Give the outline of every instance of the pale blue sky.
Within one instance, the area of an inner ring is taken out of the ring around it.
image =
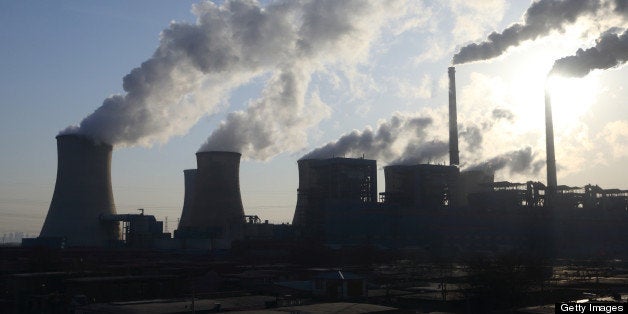
[[[159,34],[171,21],[195,23],[195,16],[191,12],[192,1],[152,1],[0,1],[0,135],[0,235],[11,232],[39,233],[53,192],[56,172],[56,135],[62,129],[76,123],[99,107],[105,97],[122,92],[122,77],[150,57],[159,43]],[[296,162],[303,154],[354,129],[362,130],[368,125],[376,127],[380,119],[389,119],[395,111],[406,114],[431,113],[439,117],[429,135],[435,139],[446,139],[446,72],[455,49],[519,20],[530,2],[494,0],[468,4],[463,1],[427,1],[417,13],[413,26],[385,29],[370,47],[368,60],[347,70],[330,64],[325,71],[315,73],[307,90],[316,91],[331,110],[329,117],[308,131],[301,149],[280,154],[267,161],[243,161],[241,167],[241,189],[246,212],[276,222],[290,222],[294,211],[298,176]],[[474,123],[496,108],[506,108],[517,115],[513,123],[499,122],[484,134],[484,147],[471,155],[461,143],[462,161],[477,162],[513,149],[530,146],[540,160],[544,157],[543,117],[534,115],[542,114],[542,80],[555,59],[572,53],[579,47],[590,46],[596,34],[588,23],[579,23],[564,34],[555,34],[515,48],[496,60],[457,66],[459,117],[460,123]],[[628,188],[626,164],[628,160],[627,137],[628,116],[625,85],[626,68],[594,73],[579,82],[567,86],[577,98],[566,98],[565,102],[583,102],[573,107],[557,108],[557,151],[559,184],[578,185],[592,183],[607,187]],[[183,169],[195,168],[195,153],[226,113],[246,107],[247,103],[257,98],[269,75],[264,74],[237,89],[230,95],[228,108],[215,115],[205,116],[184,136],[173,137],[167,144],[116,149],[113,154],[112,173],[114,196],[118,212],[127,213],[141,207],[162,221],[167,216],[170,232],[175,228],[183,200]],[[513,174],[503,170],[496,177],[501,180],[545,180],[544,169],[540,173]],[[380,174],[379,190],[383,189],[383,178]]]

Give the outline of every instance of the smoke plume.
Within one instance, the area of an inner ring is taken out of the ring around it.
[[[511,25],[500,33],[494,32],[489,35],[487,40],[481,43],[473,43],[461,48],[459,52],[453,56],[453,64],[459,64],[490,59],[502,55],[508,48],[516,46],[527,40],[532,40],[548,34],[552,31],[564,31],[565,26],[574,23],[579,17],[597,14],[600,9],[604,7],[605,2],[598,0],[541,0],[532,4],[525,13],[523,18],[523,22],[517,23]],[[621,4],[622,0],[614,0],[618,3],[615,6],[615,11],[621,14],[622,9]]]
[[[502,154],[480,163],[469,166],[465,170],[473,171],[478,170],[491,173],[507,168],[511,174],[520,173],[532,173],[537,174],[544,162],[541,160],[535,160],[537,155],[533,153],[531,147],[527,147],[521,149]]]
[[[360,60],[361,56],[366,56],[372,42],[385,22],[403,11],[391,10],[396,7],[383,7],[383,1],[310,1],[301,8],[302,22],[294,26],[289,37],[294,39],[290,49],[283,51],[282,64],[274,73],[260,98],[250,103],[246,110],[230,113],[226,118],[201,147],[199,151],[220,150],[240,151],[247,158],[264,160],[284,151],[295,151],[306,145],[307,129],[317,124],[329,115],[330,110],[319,98],[317,93],[311,93],[307,101],[308,87],[312,74],[327,64],[341,62],[350,64]]]
[[[608,32],[602,35],[597,41],[595,46],[587,49],[580,49],[573,55],[556,60],[550,73],[564,76],[577,77],[582,77],[586,75],[594,69],[607,69],[618,66],[628,61],[628,29],[620,35],[612,32]]]
[[[317,94],[313,95],[306,106],[305,95],[309,81],[309,75],[307,71],[294,66],[286,66],[271,79],[263,93],[263,97],[254,102],[244,111],[238,111],[228,114],[225,120],[213,132],[199,151],[235,151],[240,152],[248,158],[264,160],[280,153],[287,148],[300,147],[307,136],[306,130],[310,127],[316,125],[330,113],[328,107],[319,100]]]
[[[446,156],[448,149],[447,143],[439,140],[428,141],[427,128],[431,126],[433,122],[432,117],[416,116],[412,117],[396,114],[388,121],[381,121],[374,131],[370,126],[361,131],[356,130],[342,136],[338,140],[331,142],[304,155],[301,159],[313,159],[337,157],[355,157],[363,155],[367,158],[376,159],[385,163],[398,164],[414,164],[424,162],[433,161]]]
[[[224,103],[230,91],[256,77],[270,72],[271,78],[262,98],[251,106],[258,108],[230,115],[217,132],[223,135],[233,121],[249,122],[252,118],[243,116],[269,110],[271,100],[279,102],[271,104],[278,110],[290,104],[300,106],[296,112],[305,113],[303,97],[312,67],[341,61],[343,57],[362,60],[365,56],[371,41],[390,16],[403,13],[403,1],[386,2],[361,0],[334,1],[330,0],[296,1],[282,0],[263,6],[255,0],[227,0],[221,6],[208,1],[194,5],[192,10],[197,18],[196,23],[173,23],[161,33],[159,46],[150,58],[123,78],[124,94],[114,95],[104,100],[101,106],[75,126],[71,126],[60,132],[82,134],[97,140],[120,146],[145,145],[166,141],[173,136],[185,134],[202,116],[216,112],[220,104]],[[237,141],[269,140],[271,138],[251,134],[262,128],[262,133],[272,131],[258,123],[253,125],[257,130],[244,130],[251,135],[240,136]],[[272,128],[284,122],[306,125],[316,122],[290,121],[283,120],[269,124]],[[220,143],[227,140],[211,135]],[[264,146],[264,143],[252,143],[253,147]],[[288,81],[293,79],[300,81],[293,84]]]

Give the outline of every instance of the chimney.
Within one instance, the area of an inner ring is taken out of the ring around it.
[[[181,217],[179,222],[179,226],[185,225],[190,219],[191,209],[195,193],[195,184],[197,169],[187,169],[183,171],[184,173],[184,200],[182,212]]]
[[[119,240],[119,224],[115,222],[108,222],[100,221],[99,216],[107,214],[116,214],[112,191],[110,170],[111,166],[112,146],[108,144],[98,143],[84,137],[73,135],[60,135],[56,137],[57,141],[58,163],[56,182],[54,192],[48,212],[39,237],[65,237],[67,246],[104,246],[113,240]]]
[[[449,145],[450,165],[459,165],[458,135],[457,120],[456,90],[455,83],[455,67],[448,67],[449,81]]]
[[[554,144],[553,124],[551,104],[551,97],[549,92],[547,88],[545,90],[545,113],[546,135],[546,157],[547,179],[547,194],[551,196],[555,194],[557,187],[557,179],[556,166]]]
[[[189,215],[183,213],[180,227],[190,231],[194,234],[218,238],[239,238],[239,232],[244,222],[244,214],[239,185],[239,166],[241,154],[236,152],[210,151],[210,152],[197,152],[197,168],[194,183],[192,202]]]

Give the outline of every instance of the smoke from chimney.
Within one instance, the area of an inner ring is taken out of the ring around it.
[[[151,57],[123,78],[124,94],[108,97],[99,108],[76,125],[63,130],[60,134],[81,134],[97,141],[119,146],[132,145],[149,145],[168,141],[172,136],[183,135],[202,117],[218,110],[218,105],[225,102],[230,91],[254,78],[270,73],[272,77],[267,83],[263,97],[244,112],[237,112],[229,116],[208,145],[212,147],[230,147],[250,154],[262,147],[261,159],[275,153],[279,148],[267,148],[269,141],[275,141],[279,126],[288,125],[284,132],[298,137],[306,133],[302,130],[316,123],[325,116],[326,107],[313,94],[310,108],[303,99],[311,73],[331,64],[354,64],[366,60],[371,42],[390,19],[408,14],[408,1],[387,2],[354,0],[338,1],[321,0],[307,1],[277,1],[263,6],[255,1],[229,0],[220,5],[208,1],[193,5],[193,12],[198,19],[194,24],[174,22],[161,33],[159,46]],[[218,135],[237,127],[246,134],[233,139],[235,144]],[[251,121],[260,112],[273,119],[268,125],[258,122],[242,126],[237,124]],[[293,148],[299,139],[279,139],[277,144]],[[284,110],[296,115],[292,119],[282,116],[275,119],[268,112],[278,113]],[[253,126],[246,131],[243,126]]]
[[[512,24],[500,33],[494,32],[489,35],[487,40],[481,43],[473,43],[463,47],[453,56],[453,63],[458,64],[491,59],[502,55],[508,48],[517,46],[527,40],[533,40],[539,37],[547,35],[552,31],[563,31],[566,26],[573,23],[579,18],[584,16],[595,15],[604,7],[610,3],[608,1],[592,0],[541,0],[532,4],[526,11],[523,18],[523,22]],[[615,0],[615,13],[622,14],[627,10],[622,9],[622,0]]]
[[[586,49],[580,49],[573,55],[556,60],[552,69],[551,74],[573,77],[583,77],[595,69],[607,69],[619,66],[628,60],[628,29],[619,35],[610,30],[601,36],[596,42],[596,46]]]
[[[533,153],[531,147],[528,147],[516,150],[499,155],[489,159],[483,162],[472,165],[463,170],[466,171],[482,171],[486,173],[492,173],[504,169],[508,169],[511,174],[526,173],[532,173],[536,174],[541,169],[543,162],[542,160],[535,160],[537,155]]]
[[[119,227],[117,222],[109,222],[99,221],[100,215],[117,214],[113,198],[111,182],[111,161],[112,145],[100,144],[84,137],[73,135],[58,135],[57,139],[58,161],[57,175],[54,192],[48,212],[39,237],[65,237],[67,246],[103,246],[119,238]]]

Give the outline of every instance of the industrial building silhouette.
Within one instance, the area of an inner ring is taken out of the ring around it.
[[[597,186],[572,187],[557,185],[550,98],[545,94],[548,186],[540,182],[494,182],[494,173],[476,170],[460,171],[459,162],[455,80],[455,68],[449,67],[449,165],[427,164],[388,165],[384,167],[385,191],[377,195],[377,161],[364,158],[331,157],[298,160],[299,183],[292,225],[274,225],[260,219],[260,213],[245,215],[240,193],[239,176],[240,153],[223,151],[197,152],[197,169],[184,170],[185,195],[180,220],[173,237],[161,231],[163,223],[144,213],[117,215],[111,190],[110,166],[112,146],[98,143],[80,135],[58,135],[58,169],[54,195],[39,238],[24,240],[24,246],[45,243],[66,246],[125,246],[185,250],[231,249],[233,243],[258,239],[277,241],[300,239],[335,247],[369,245],[384,248],[411,248],[431,254],[457,255],[478,252],[522,251],[550,255],[569,255],[588,256],[602,252],[614,256],[628,256],[628,248],[624,242],[628,235],[628,190],[604,189]],[[124,232],[120,235],[119,222],[123,222]]]

